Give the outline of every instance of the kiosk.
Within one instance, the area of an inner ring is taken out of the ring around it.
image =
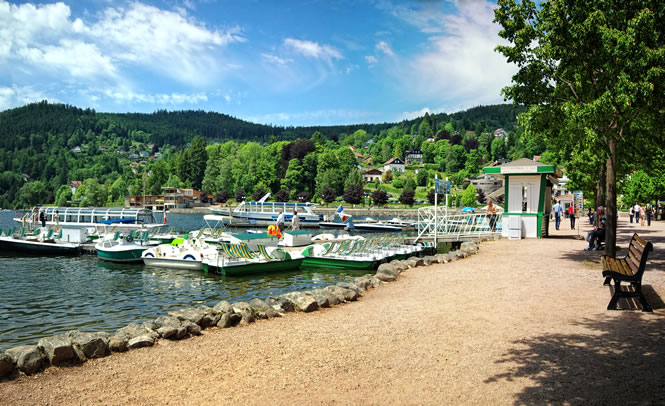
[[[554,166],[523,158],[500,166],[483,168],[484,173],[490,175],[504,177],[505,199],[504,203],[503,224],[508,226],[502,227],[502,236],[513,239],[546,237],[548,233],[550,216],[552,205],[552,187],[562,175],[561,171]]]

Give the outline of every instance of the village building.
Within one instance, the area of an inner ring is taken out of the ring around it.
[[[377,168],[373,168],[368,170],[363,173],[363,178],[366,183],[369,183],[374,182],[377,180],[382,183],[382,178],[383,172]]]
[[[394,157],[384,163],[384,168],[383,172],[385,172],[390,171],[394,173],[399,172],[403,173],[405,170],[405,163],[398,157]]]
[[[406,164],[408,164],[415,163],[422,164],[423,160],[423,154],[421,150],[416,149],[414,150],[409,151],[406,153],[405,160]]]
[[[69,187],[72,193],[72,196],[75,195],[77,189],[82,186],[82,181],[74,180],[69,183]]]

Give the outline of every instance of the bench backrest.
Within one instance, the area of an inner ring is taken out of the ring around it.
[[[653,246],[652,243],[645,240],[636,233],[635,233],[631,239],[626,257],[626,261],[634,275],[640,274],[644,271],[649,252],[653,250]]]

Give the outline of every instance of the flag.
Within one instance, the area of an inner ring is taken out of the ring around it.
[[[163,223],[166,224],[167,222],[166,210],[164,210],[164,212]]]
[[[341,218],[342,222],[345,222],[350,216],[345,214],[343,208],[344,207],[340,204],[339,208],[336,210],[336,214]]]

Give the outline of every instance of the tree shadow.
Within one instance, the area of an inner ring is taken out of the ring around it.
[[[608,320],[584,319],[574,324],[587,332],[570,334],[546,334],[514,341],[514,347],[495,363],[504,364],[508,371],[489,378],[486,383],[509,381],[519,378],[528,378],[533,383],[516,395],[514,404],[665,404],[665,319],[662,314],[624,313]]]

